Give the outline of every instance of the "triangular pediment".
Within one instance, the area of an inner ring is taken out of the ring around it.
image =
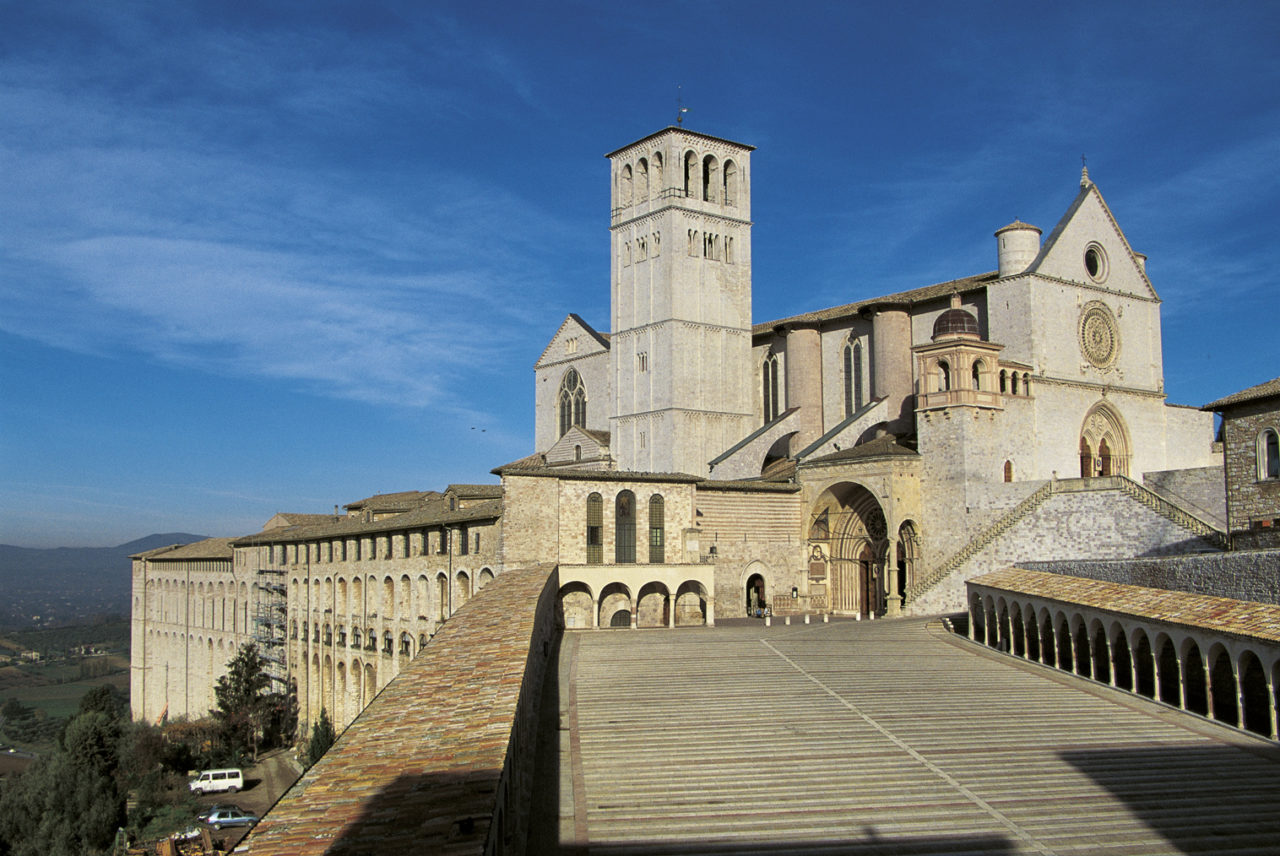
[[[609,340],[607,335],[599,333],[575,313],[569,313],[535,364],[535,369],[569,360],[609,351]]]
[[[574,425],[545,453],[548,466],[579,464],[607,464],[610,460],[610,432],[590,430]]]
[[[1077,283],[1092,288],[1140,298],[1157,300],[1158,296],[1143,267],[1095,185],[1089,182],[1082,186],[1081,191],[1044,243],[1037,257],[1027,272],[1059,280]]]

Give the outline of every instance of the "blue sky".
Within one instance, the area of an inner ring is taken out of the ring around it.
[[[532,364],[568,310],[608,329],[608,171],[602,155],[673,122],[679,86],[690,128],[758,146],[753,156],[754,318],[763,320],[994,269],[994,231],[1016,217],[1050,230],[1077,192],[1081,155],[1162,296],[1166,385],[1170,402],[1196,405],[1280,374],[1274,317],[1280,249],[1280,4],[807,3],[529,3],[123,2],[0,3],[0,542],[32,546],[117,544],[158,530],[230,535],[254,532],[275,511],[324,511],[374,493],[491,480],[490,468],[532,452]]]

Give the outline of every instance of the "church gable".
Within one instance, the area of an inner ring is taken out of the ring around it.
[[[606,335],[600,334],[575,313],[569,313],[535,364],[535,369],[609,351],[609,341]]]
[[[549,466],[572,465],[590,465],[590,468],[609,468],[611,461],[609,450],[610,432],[589,430],[575,425],[546,452],[546,461]]]
[[[1141,299],[1159,300],[1146,274],[1141,259],[1135,254],[1095,185],[1085,175],[1080,193],[1047,240],[1028,272]]]

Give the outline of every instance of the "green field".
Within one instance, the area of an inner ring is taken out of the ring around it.
[[[0,700],[15,698],[25,706],[45,711],[50,718],[68,718],[76,712],[81,697],[91,688],[105,684],[110,684],[122,691],[127,698],[129,690],[129,675],[126,671],[88,680],[40,686],[12,687],[0,691]]]

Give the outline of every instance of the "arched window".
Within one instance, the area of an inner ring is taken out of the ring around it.
[[[999,390],[1002,394],[1006,393],[1008,389],[1007,384],[1007,371],[1002,369],[999,375]]]
[[[731,160],[727,160],[724,165],[724,194],[723,196],[724,204],[728,206],[736,206],[738,197],[738,193],[739,171],[737,165]]]
[[[624,165],[620,175],[619,196],[619,203],[620,207],[630,206],[632,202],[632,169],[630,165]]]
[[[588,564],[600,564],[604,561],[602,551],[603,547],[603,507],[602,498],[599,493],[592,493],[587,497],[586,506],[586,560]]]
[[[778,364],[777,355],[770,351],[765,358],[763,365],[763,403],[764,423],[768,423],[777,417],[781,409],[779,399],[778,372]]]
[[[983,368],[983,363],[979,360],[973,363],[971,372],[972,382],[972,388],[975,390],[981,390],[981,379]]]
[[[661,564],[665,562],[664,538],[664,501],[661,495],[656,494],[650,497],[649,506],[649,562],[655,564]]]
[[[862,379],[862,344],[851,337],[844,347],[844,385],[845,413],[846,419],[862,407],[864,402]]]
[[[1018,373],[1014,371],[1011,375],[1011,395],[1018,395],[1019,387]]]
[[[587,402],[585,387],[579,373],[571,367],[563,377],[558,396],[558,409],[559,433],[562,437],[572,426],[585,427]]]
[[[1258,439],[1258,480],[1280,478],[1280,437],[1275,429],[1265,429]]]
[[[1023,395],[1030,396],[1030,377],[1029,373],[1025,373],[1022,375],[1023,387]]]
[[[1010,460],[1006,460],[1004,464],[1004,481],[1008,483],[1013,481],[1013,465]]]
[[[712,155],[708,155],[703,159],[702,168],[702,200],[710,202],[720,202],[720,186],[719,165],[717,159]]]
[[[649,195],[649,174],[648,163],[646,159],[642,157],[638,161],[635,176],[636,191],[635,196],[637,202],[643,202],[647,200]]]
[[[650,177],[650,182],[652,195],[656,197],[660,197],[663,189],[663,155],[659,152],[654,152],[652,159],[652,167]]]
[[[950,391],[951,387],[951,376],[949,364],[945,361],[940,360],[937,365],[938,371],[938,387],[939,391]]]
[[[629,490],[624,490],[617,495],[615,506],[615,562],[620,564],[636,562],[636,520],[635,495]]]
[[[686,153],[684,161],[684,193],[686,197],[696,197],[696,185],[699,170],[696,152],[690,151]]]

